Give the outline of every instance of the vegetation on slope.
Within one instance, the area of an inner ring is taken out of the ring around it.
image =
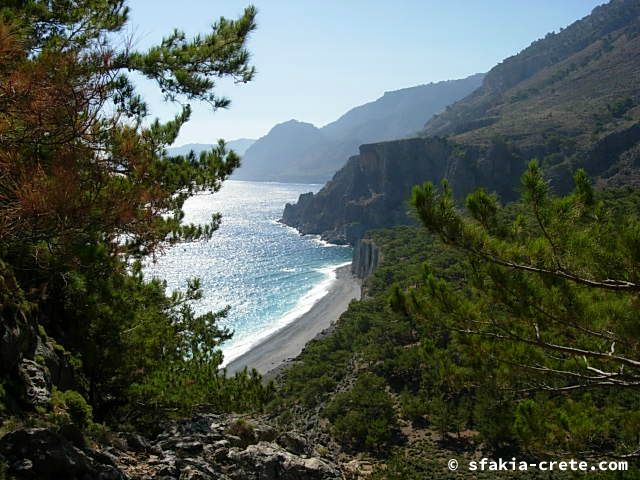
[[[361,450],[380,457],[392,452],[385,478],[406,478],[426,472],[447,471],[442,452],[453,451],[468,458],[482,451],[508,458],[589,457],[637,457],[640,414],[638,369],[638,209],[640,205],[637,193],[629,190],[594,192],[583,171],[576,173],[576,191],[565,197],[552,197],[536,163],[523,176],[523,199],[504,208],[482,189],[467,197],[467,214],[460,213],[446,184],[441,191],[429,184],[415,189],[414,202],[421,219],[432,233],[417,227],[399,227],[370,234],[382,251],[383,263],[367,282],[367,298],[351,305],[329,337],[313,342],[282,379],[281,401],[290,413],[299,404],[330,420],[327,429],[343,450]],[[376,385],[377,397],[362,394],[366,385]],[[364,428],[358,418],[380,419]],[[387,399],[376,400],[383,390]]]
[[[591,14],[556,33],[550,33],[517,54],[504,60],[487,74],[482,87],[428,122],[423,133],[428,136],[446,136],[463,145],[487,146],[497,138],[503,139],[519,150],[526,161],[536,156],[562,191],[570,190],[572,172],[578,167],[584,167],[590,175],[600,177],[613,186],[638,182],[638,144],[640,140],[640,93],[638,79],[638,57],[640,50],[640,6],[636,0],[615,0],[594,9]]]

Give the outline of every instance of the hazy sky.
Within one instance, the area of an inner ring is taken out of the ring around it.
[[[258,73],[253,82],[245,85],[221,84],[218,93],[232,98],[230,109],[213,112],[206,105],[195,105],[192,120],[184,127],[176,144],[195,142],[211,143],[220,138],[230,140],[242,137],[257,138],[266,134],[273,125],[293,118],[321,126],[336,119],[350,108],[376,99],[386,91],[437,81],[464,77],[479,72],[485,72],[503,59],[518,52],[548,32],[557,30],[588,14],[601,0],[341,0],[256,0],[258,29],[252,35],[249,46]],[[175,27],[194,33],[207,31],[214,20],[221,16],[236,17],[246,4],[237,0],[130,0],[131,14],[130,31],[140,49],[158,41]],[[164,105],[158,92],[145,82],[142,89],[154,115],[164,118],[178,110],[176,105]]]

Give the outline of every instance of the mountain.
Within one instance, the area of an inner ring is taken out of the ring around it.
[[[191,143],[180,146],[168,148],[167,151],[169,155],[184,155],[193,150],[196,154],[196,155],[203,151],[211,149],[214,145],[210,144]],[[246,151],[255,141],[254,139],[242,138],[226,142],[228,148],[234,150],[238,155],[242,156]]]
[[[294,120],[279,124],[247,150],[241,168],[234,174],[235,179],[311,183],[321,183],[329,179],[345,162],[348,157],[356,153],[360,144],[395,139],[413,135],[420,131],[427,120],[453,102],[462,98],[480,86],[483,75],[477,74],[464,79],[427,84],[386,93],[375,101],[352,109],[335,121],[321,128]]]
[[[636,0],[614,0],[608,4],[595,8],[591,14],[557,33],[551,33],[517,55],[507,58],[488,73],[481,88],[430,120],[423,131],[424,136],[447,136],[453,141],[467,145],[486,146],[495,138],[505,138],[527,158],[538,157],[559,189],[565,188],[572,171],[582,165],[608,185],[629,183],[628,174],[639,180],[636,162],[639,154],[632,151],[637,144],[640,115],[640,3]]]
[[[419,138],[366,145],[315,195],[303,194],[296,204],[285,207],[283,222],[297,228],[303,233],[319,234],[334,242],[355,244],[365,230],[410,222],[405,202],[413,185],[426,181],[439,182],[446,178],[457,196],[462,197],[478,186],[497,192],[504,202],[515,199],[521,173],[532,158],[539,159],[555,192],[564,193],[572,186],[572,173],[581,166],[602,186],[640,185],[640,3],[636,0],[614,0],[608,4],[595,8],[591,14],[557,33],[552,33],[494,67],[485,77],[481,87],[427,122]]]
[[[322,132],[328,137],[335,140],[351,139],[359,145],[376,141],[395,140],[409,135],[413,136],[423,126],[419,123],[425,118],[429,119],[433,115],[443,110],[455,100],[463,98],[481,85],[484,74],[476,74],[464,79],[446,81],[417,86],[389,92],[385,92],[383,96],[377,100],[352,109],[334,122],[328,124],[322,128]],[[357,150],[348,153],[355,154]]]
[[[267,135],[257,140],[246,152],[242,160],[241,167],[234,173],[233,178],[241,180],[274,181],[309,183],[320,182],[324,177],[324,171],[323,158],[327,157],[332,143],[314,125],[295,120],[291,120],[272,127]],[[304,159],[304,165],[300,165],[300,159]]]

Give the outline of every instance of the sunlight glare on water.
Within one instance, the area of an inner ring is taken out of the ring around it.
[[[230,314],[219,324],[234,331],[234,337],[222,346],[225,357],[225,364],[248,350],[252,345],[305,312],[325,294],[335,274],[335,268],[350,261],[352,253],[351,248],[331,245],[311,236],[300,236],[296,230],[278,223],[286,203],[295,202],[300,194],[319,189],[321,185],[288,184],[238,181],[227,181],[219,193],[197,195],[186,201],[185,208],[185,223],[206,223],[214,212],[222,213],[222,225],[210,240],[185,243],[170,248],[152,264],[145,267],[145,276],[166,279],[169,290],[183,289],[188,278],[197,277],[201,279],[203,298],[194,305],[197,312],[216,311],[230,305]]]

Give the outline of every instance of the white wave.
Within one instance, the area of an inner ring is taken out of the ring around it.
[[[350,245],[338,244],[331,243],[327,241],[322,239],[320,235],[312,234],[308,234],[303,236],[303,237],[311,239],[313,242],[321,246],[322,247],[333,247],[350,248]]]
[[[276,320],[271,327],[262,330],[242,341],[235,343],[227,348],[223,348],[224,358],[221,368],[223,368],[233,361],[270,336],[299,318],[306,313],[320,300],[329,293],[330,288],[337,279],[337,269],[351,264],[351,261],[316,269],[319,272],[324,273],[324,278],[299,299],[294,307],[283,316]]]

